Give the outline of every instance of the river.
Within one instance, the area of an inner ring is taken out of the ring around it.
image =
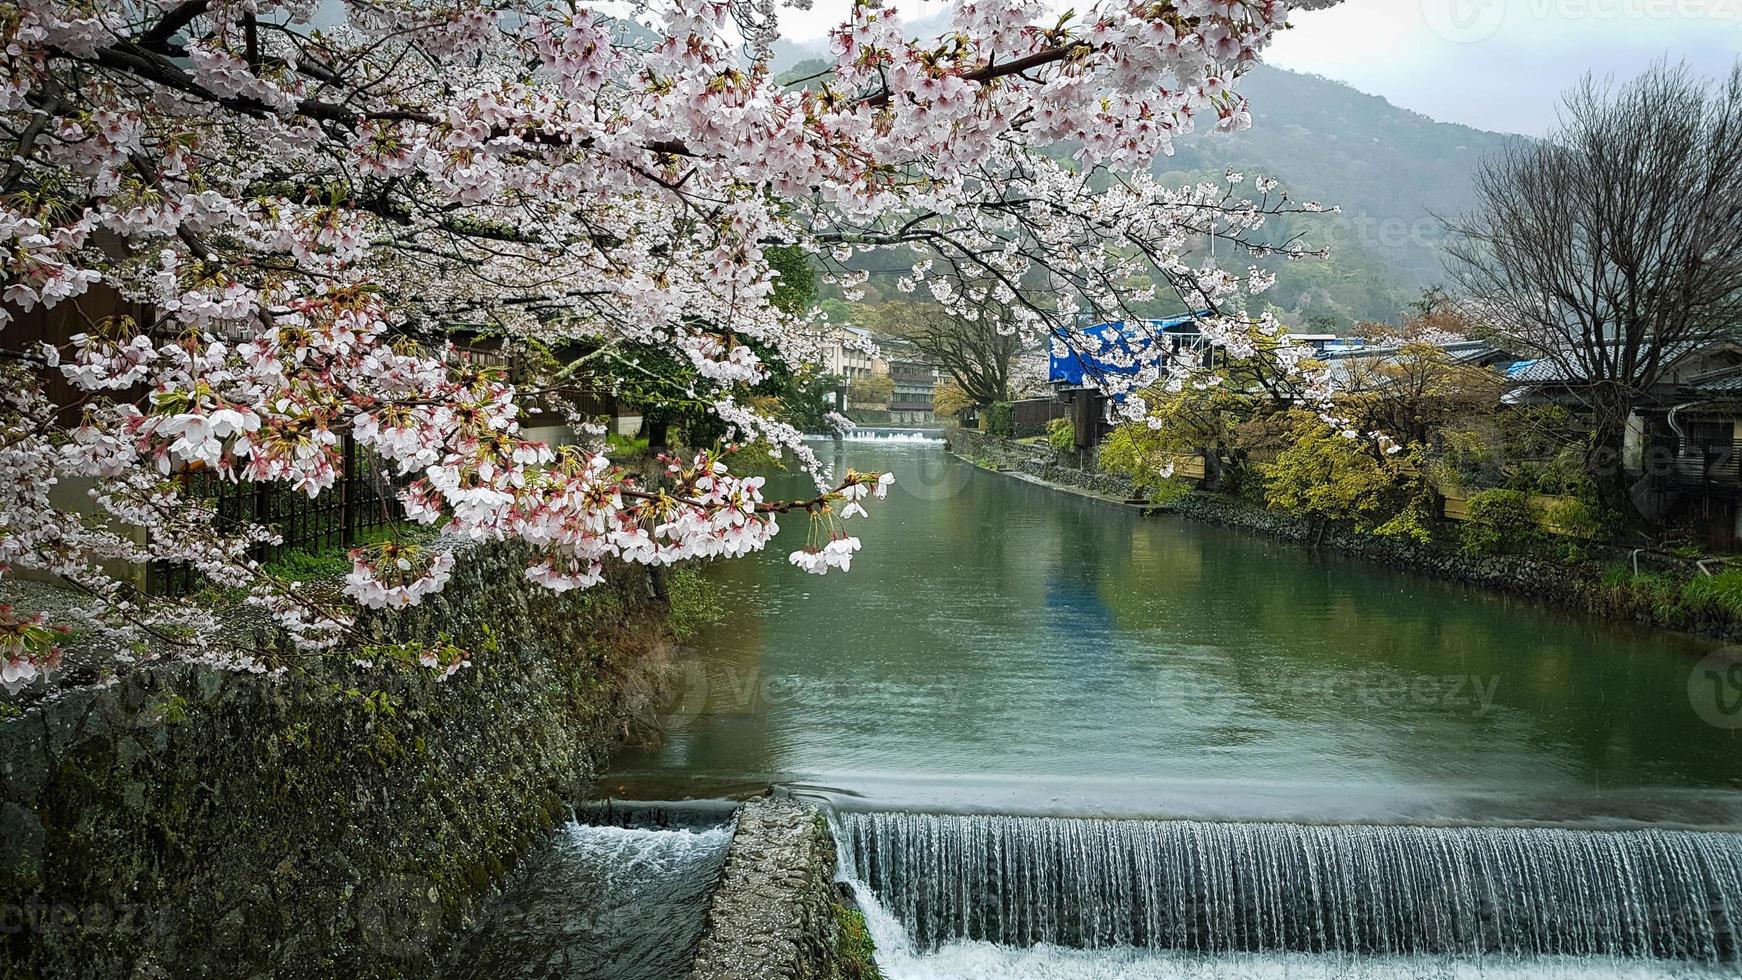
[[[715,568],[729,615],[690,650],[663,747],[623,757],[608,792],[645,798],[705,797],[774,782],[853,807],[1113,816],[1365,821],[1634,821],[1742,825],[1742,729],[1717,727],[1696,667],[1718,642],[1615,624],[1241,532],[1132,511],[983,471],[950,457],[936,442],[818,444],[830,465],[896,473],[889,500],[847,525],[864,543],[849,574],[813,577],[785,561],[807,532],[802,518],[788,518],[767,553]],[[803,493],[803,478],[771,479],[770,493]]]
[[[776,785],[832,808],[846,877],[868,915],[884,972],[894,980],[1008,978],[1733,976],[1742,963],[1742,728],[1707,639],[1640,629],[1256,536],[1085,499],[959,462],[935,441],[881,439],[817,444],[831,467],[896,473],[889,499],[846,526],[863,540],[851,573],[812,577],[785,560],[808,529],[792,516],[766,554],[712,568],[727,614],[685,651],[662,746],[622,755],[598,792],[638,801],[719,800]],[[631,843],[649,853],[717,854],[684,836],[624,836],[620,828],[569,829],[595,855]],[[769,480],[770,495],[803,495],[809,483],[787,475]],[[647,950],[669,947],[669,926],[642,926]],[[599,938],[638,962],[622,931]],[[647,895],[670,889],[656,874]]]

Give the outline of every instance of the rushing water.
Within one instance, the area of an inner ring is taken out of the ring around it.
[[[1236,954],[1346,954],[1372,958],[1492,957],[1511,962],[1549,957],[1680,960],[1742,970],[1742,839],[1732,834],[1679,831],[1608,832],[1518,827],[1469,828],[1136,821],[896,813],[846,813],[837,824],[845,872],[901,924],[910,947],[929,954],[963,939],[1013,947],[1121,948],[1217,956]]]
[[[791,516],[767,553],[716,568],[730,614],[691,651],[661,750],[625,759],[604,792],[653,799],[714,796],[779,782],[847,807],[1262,820],[1433,822],[1547,821],[1608,826],[1631,820],[1742,828],[1742,738],[1700,662],[1718,643],[1615,624],[1234,531],[1138,513],[977,470],[928,443],[817,443],[833,466],[896,472],[889,499],[847,526],[864,540],[850,574],[813,577],[785,561],[808,529]],[[771,492],[800,494],[804,479],[771,479]]]
[[[706,909],[730,842],[731,828],[727,824],[663,827],[627,820],[623,825],[567,824],[543,850],[525,857],[523,867],[462,954],[463,967],[450,975],[477,980],[668,980],[686,975],[699,939]]]
[[[1186,980],[1190,978],[1715,978],[1742,974],[1742,697],[1716,643],[1621,625],[1252,536],[1075,497],[959,463],[922,436],[869,433],[816,448],[837,469],[894,470],[898,485],[872,516],[847,525],[864,540],[850,575],[809,576],[785,561],[808,529],[790,517],[770,552],[714,569],[729,615],[688,653],[662,748],[622,759],[602,791],[644,800],[718,797],[778,784],[833,804],[844,875],[857,892],[891,980]],[[803,480],[771,480],[772,493],[804,494]]]

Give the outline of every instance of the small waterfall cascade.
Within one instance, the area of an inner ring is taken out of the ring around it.
[[[907,429],[883,427],[856,427],[843,433],[838,437],[842,441],[852,443],[869,442],[883,444],[940,444],[944,441],[941,430],[929,429]],[[816,440],[831,440],[837,438],[831,435],[808,435],[804,438]]]
[[[845,812],[835,815],[844,875],[894,920],[919,954],[964,940],[1018,947],[1143,950],[1187,955],[1320,954],[1366,957],[1578,957],[1608,960],[1678,960],[1742,968],[1742,835],[1671,830],[1599,831],[1524,827],[1439,827],[1078,819],[1015,816]]]
[[[530,854],[470,940],[449,976],[471,980],[661,980],[686,974],[701,932],[707,906],[732,838],[732,826],[721,820],[729,814],[596,809],[578,815],[599,823],[571,822],[541,851]]]

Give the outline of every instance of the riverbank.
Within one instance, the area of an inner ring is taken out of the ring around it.
[[[144,665],[106,683],[65,690],[0,724],[0,904],[7,912],[4,977],[38,977],[431,976],[511,864],[549,832],[622,737],[655,714],[673,648],[668,611],[644,568],[617,568],[595,589],[560,594],[525,586],[524,556],[506,545],[462,547],[448,588],[411,609],[366,615],[359,626],[375,651],[394,644],[449,642],[466,651],[471,664],[443,681],[427,670],[357,664],[366,651],[344,651],[280,676],[243,674],[187,663]]]
[[[1721,608],[1691,607],[1679,601],[1683,584],[1705,574],[1694,561],[1587,543],[1583,559],[1552,560],[1528,555],[1477,556],[1436,544],[1422,544],[1325,525],[1225,495],[1196,490],[1167,504],[1138,503],[1143,494],[1128,478],[1096,469],[1088,456],[1084,466],[1065,465],[1049,446],[1018,443],[958,427],[947,432],[948,449],[971,464],[1066,492],[1149,513],[1169,514],[1347,554],[1385,565],[1539,600],[1599,615],[1731,641],[1742,640],[1742,616]]]

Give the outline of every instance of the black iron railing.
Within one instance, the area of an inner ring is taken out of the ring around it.
[[[274,528],[282,540],[276,545],[257,545],[249,554],[258,561],[267,562],[290,550],[313,551],[352,546],[369,531],[399,521],[403,515],[394,472],[370,451],[360,449],[348,435],[342,441],[343,472],[335,485],[312,498],[284,483],[240,483],[220,478],[209,471],[186,471],[176,476],[185,495],[212,502],[215,527],[229,533],[250,525]],[[146,577],[147,591],[156,595],[185,595],[201,587],[201,575],[186,562],[152,562]]]

